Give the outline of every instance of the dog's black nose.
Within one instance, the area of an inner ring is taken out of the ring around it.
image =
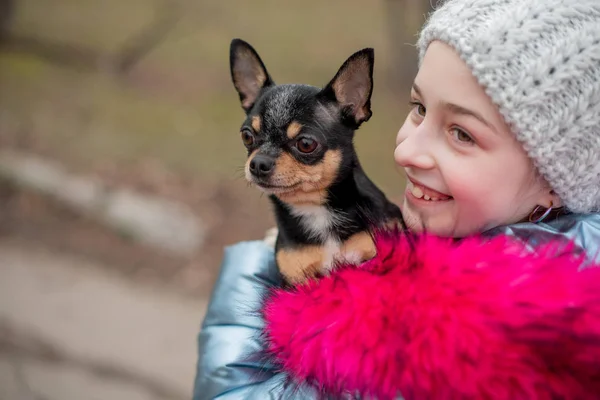
[[[273,158],[263,155],[258,154],[251,161],[249,167],[251,173],[258,178],[264,178],[270,175],[274,168],[275,162]]]

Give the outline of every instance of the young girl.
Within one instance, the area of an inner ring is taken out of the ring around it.
[[[576,399],[598,398],[600,386],[600,268],[600,207],[600,2],[596,0],[450,0],[433,12],[419,35],[420,67],[409,96],[413,108],[398,133],[394,157],[407,175],[408,183],[401,208],[413,234],[387,233],[377,237],[378,256],[357,268],[342,266],[329,276],[289,291],[278,288],[280,278],[274,264],[272,248],[262,241],[244,242],[228,248],[199,337],[199,359],[194,399],[244,399],[341,397],[427,399]]]

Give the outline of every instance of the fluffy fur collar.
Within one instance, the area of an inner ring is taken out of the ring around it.
[[[298,383],[313,385],[324,395],[337,396],[356,394],[363,398],[392,399],[401,396],[407,399],[597,399],[600,392],[600,268],[582,268],[585,255],[575,251],[572,245],[549,243],[532,250],[504,235],[492,239],[470,238],[456,242],[431,236],[412,237],[414,249],[405,235],[396,232],[379,235],[376,239],[378,256],[360,267],[342,266],[329,276],[289,290],[273,289],[262,310],[266,323],[264,334],[270,359]]]

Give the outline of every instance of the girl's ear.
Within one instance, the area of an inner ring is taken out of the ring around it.
[[[558,208],[563,207],[563,203],[559,196],[556,194],[554,190],[550,190],[548,194],[548,205],[552,204],[552,208]]]
[[[533,222],[535,223],[540,222],[544,220],[549,216],[553,218],[557,217],[563,213],[563,202],[555,192],[551,189],[547,189],[543,195],[538,199],[538,204],[529,215],[529,222]]]
[[[558,195],[552,188],[545,178],[542,177],[540,173],[536,171],[534,175],[534,182],[531,183],[535,185],[540,185],[540,192],[539,197],[537,200],[537,205],[545,208],[552,208],[556,209],[560,208],[564,206],[563,202]]]

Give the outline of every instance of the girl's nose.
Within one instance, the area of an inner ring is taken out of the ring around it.
[[[400,166],[405,168],[409,167],[421,169],[431,169],[435,167],[435,161],[422,131],[424,127],[422,123],[419,127],[410,127],[404,126],[399,133],[397,139],[397,144],[394,153],[395,162]]]

